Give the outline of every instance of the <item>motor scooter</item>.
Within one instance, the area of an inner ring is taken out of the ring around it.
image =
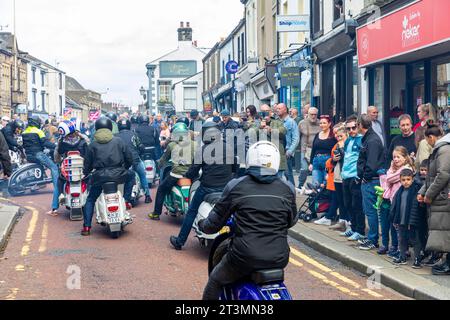
[[[287,300],[292,300],[292,296],[284,283],[284,269],[268,269],[266,270],[257,270],[247,277],[229,285],[223,287],[221,300],[254,300],[258,301]],[[219,236],[215,239],[212,245],[209,257],[208,266],[209,275],[213,271],[214,267],[219,264],[224,255],[228,252],[228,248],[234,231],[234,219],[230,218],[224,228],[219,232]]]
[[[123,196],[123,185],[119,185],[114,182],[109,182],[102,185],[103,191],[95,205],[95,210],[97,223],[107,228],[112,238],[117,239],[121,234],[125,227],[134,221],[126,210],[126,205]]]
[[[83,211],[87,198],[88,193],[87,190],[87,184],[83,178],[83,170],[84,160],[78,151],[74,151],[72,152],[68,152],[67,157],[61,162],[61,174],[64,179],[63,191],[64,195],[64,205],[70,213],[70,221],[79,221],[83,220]]]
[[[168,211],[165,213],[173,217],[177,217],[184,216],[187,212],[189,207],[190,195],[190,189],[193,182],[189,179],[183,178],[179,178],[177,183],[172,189],[170,193],[165,197],[164,201],[164,205]],[[164,172],[163,177],[170,173],[171,169],[171,165],[166,167],[163,171]]]
[[[146,177],[149,184],[150,189],[151,188],[156,179],[156,164],[154,160],[155,152],[155,147],[143,147],[141,151],[141,158],[144,163],[144,167],[146,172]]]
[[[145,191],[142,187],[139,176],[137,173],[135,173],[135,177],[131,195],[130,204],[133,206],[131,207],[136,207],[141,197],[145,196]]]

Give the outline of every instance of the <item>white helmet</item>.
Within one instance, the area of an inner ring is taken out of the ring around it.
[[[255,167],[262,168],[262,175],[277,175],[280,165],[280,154],[279,150],[276,145],[270,142],[266,141],[261,141],[252,145],[249,149],[247,154],[246,163],[246,168]]]

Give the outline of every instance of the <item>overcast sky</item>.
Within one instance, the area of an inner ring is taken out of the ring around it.
[[[180,21],[190,21],[194,32],[193,39],[198,41],[198,46],[211,48],[221,37],[226,37],[242,19],[244,7],[239,0],[126,0],[16,0],[16,25],[19,49],[53,65],[59,61],[59,68],[75,78],[86,88],[102,93],[110,89],[108,94],[102,97],[106,100],[131,105],[138,105],[142,100],[139,91],[140,86],[147,84],[145,64],[177,48],[177,31]],[[10,25],[2,31],[12,31],[13,19],[13,0],[0,0],[0,26]]]

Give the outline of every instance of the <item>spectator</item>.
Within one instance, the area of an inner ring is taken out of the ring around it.
[[[159,141],[160,139],[160,145],[163,151],[166,148],[169,142],[171,133],[167,123],[166,122],[162,122],[161,125],[160,136]]]
[[[325,176],[326,178],[326,171],[325,167],[326,163],[331,156],[331,151],[337,142],[336,138],[334,136],[332,128],[332,122],[330,116],[326,115],[320,116],[320,123],[319,123],[321,130],[315,137],[313,142],[311,155],[312,163],[309,168],[310,171],[312,171],[313,180],[313,184],[325,185],[326,183]]]
[[[377,253],[381,255],[389,254],[389,256],[398,258],[398,241],[397,232],[394,228],[391,222],[390,217],[391,206],[396,193],[401,186],[400,175],[403,169],[415,170],[413,161],[409,155],[408,150],[404,147],[398,146],[394,149],[390,167],[386,175],[381,176],[380,179],[381,187],[384,189],[383,200],[379,210],[380,222],[382,238],[382,246]],[[390,249],[389,247],[390,233],[391,235],[392,245]]]
[[[363,210],[368,220],[369,228],[368,239],[359,240],[362,246],[358,247],[362,250],[370,250],[379,247],[378,243],[379,237],[379,220],[377,210],[373,207],[377,201],[377,197],[375,187],[380,185],[380,175],[385,172],[385,150],[382,142],[379,136],[372,127],[373,123],[373,118],[364,113],[360,118],[359,124],[361,133],[363,134],[362,145],[357,167],[358,175],[361,181],[361,188],[363,204]]]
[[[302,107],[302,115],[303,119],[301,120],[307,119],[309,114],[309,109],[310,111],[311,106],[310,104],[306,104],[306,105]]]
[[[321,130],[319,125],[318,114],[318,109],[313,107],[314,108],[308,108],[308,116],[303,120],[299,124],[299,130],[301,139],[300,143],[301,147],[301,168],[299,180],[299,184],[298,188],[301,189],[305,183],[307,179],[309,171],[309,164],[312,163],[311,158],[312,147],[313,141],[315,137]]]
[[[190,117],[191,121],[189,127],[190,131],[198,133],[202,132],[201,131],[202,126],[204,122],[204,121],[201,117],[199,112],[196,110],[192,110],[190,113]]]
[[[427,104],[423,104],[419,106],[417,110],[417,114],[419,119],[419,122],[414,126],[413,131],[415,132],[416,140],[416,145],[418,146],[420,142],[424,139],[425,139],[425,134],[427,122],[430,120],[435,121],[435,117],[433,115],[433,108],[432,104],[428,103]]]
[[[298,114],[298,110],[295,108],[291,108],[289,112],[290,117],[296,122],[297,126],[298,126],[301,120],[301,119]]]
[[[420,188],[420,186],[414,180],[414,172],[410,169],[403,169],[400,174],[401,186],[393,199],[392,212],[392,220],[398,232],[398,236],[400,245],[400,256],[394,259],[394,264],[403,265],[407,265],[407,259],[406,255],[408,250],[410,235],[414,240],[414,251],[415,257],[414,268],[421,268],[421,253],[425,246],[425,245],[421,240],[421,232],[425,232],[420,225],[426,216],[426,212],[422,206],[419,206],[416,196]]]
[[[450,134],[443,136],[443,131],[439,126],[429,124],[425,134],[428,143],[434,148],[429,160],[429,168],[427,177],[425,183],[419,192],[418,199],[419,203],[424,203],[430,206],[429,229],[429,236],[427,246],[427,250],[431,251],[447,253],[446,261],[443,264],[433,267],[432,272],[435,275],[450,275],[450,242],[449,238],[450,228],[450,203],[448,194],[450,189]]]
[[[281,103],[282,104],[278,104],[278,115],[281,121],[283,121],[284,126],[286,129],[286,147],[287,168],[286,177],[289,182],[295,187],[295,183],[293,174],[294,160],[295,152],[299,143],[299,131],[298,126],[296,123],[289,115],[287,107],[285,104]]]
[[[227,110],[223,110],[221,113],[222,118],[221,129],[223,131],[229,129],[235,130],[238,129],[239,125],[236,121],[233,120],[229,111]]]
[[[250,105],[246,108],[247,120],[245,124],[244,124],[243,128],[245,131],[247,130],[253,125],[259,121],[259,118],[257,110],[255,106],[254,105]]]
[[[1,127],[0,129],[5,128],[10,122],[10,118],[6,116],[3,116],[1,119]]]
[[[417,151],[417,147],[415,143],[415,135],[412,130],[413,122],[410,116],[406,114],[399,117],[399,123],[402,134],[397,136],[393,138],[388,151],[388,157],[387,162],[388,166],[391,163],[392,159],[393,152],[396,147],[401,146],[406,148],[410,156],[415,159]]]
[[[351,223],[346,223],[347,230],[340,235],[345,236],[351,241],[357,241],[363,239],[365,234],[365,219],[362,207],[362,202],[361,183],[359,178],[358,180],[357,164],[362,145],[362,135],[358,134],[357,116],[350,116],[346,122],[346,129],[349,134],[349,136],[344,145],[344,160],[341,174],[343,181],[344,207],[349,211]]]
[[[379,120],[379,112],[378,108],[374,106],[370,106],[369,108],[368,106],[368,114],[370,117],[372,121],[372,128],[375,132],[380,138],[382,142],[383,146],[386,146],[386,142],[385,137],[386,137],[384,128],[383,124]]]
[[[326,162],[327,178],[326,188],[331,192],[331,205],[326,215],[321,219],[315,222],[314,224],[330,226],[337,216],[337,210],[339,209],[340,218],[339,222],[333,230],[345,231],[348,223],[350,222],[347,211],[344,205],[344,201],[342,181],[341,173],[342,169],[345,142],[348,136],[346,132],[344,124],[340,123],[333,128],[334,134],[338,142],[333,148],[331,154],[331,158]]]

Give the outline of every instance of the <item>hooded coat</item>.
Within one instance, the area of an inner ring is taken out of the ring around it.
[[[94,186],[100,186],[108,182],[114,182],[120,184],[122,184],[126,182],[128,175],[128,169],[133,165],[133,158],[129,149],[121,139],[113,136],[113,133],[107,129],[100,129],[95,133],[93,142],[89,145],[84,163],[84,175],[86,176],[92,172],[92,181]]]
[[[432,201],[429,207],[429,238],[427,246],[427,250],[441,252],[450,252],[450,201],[449,197],[450,187],[450,134],[448,134],[438,141],[435,146],[429,160],[430,160],[427,177],[424,184],[419,193],[427,197]]]

